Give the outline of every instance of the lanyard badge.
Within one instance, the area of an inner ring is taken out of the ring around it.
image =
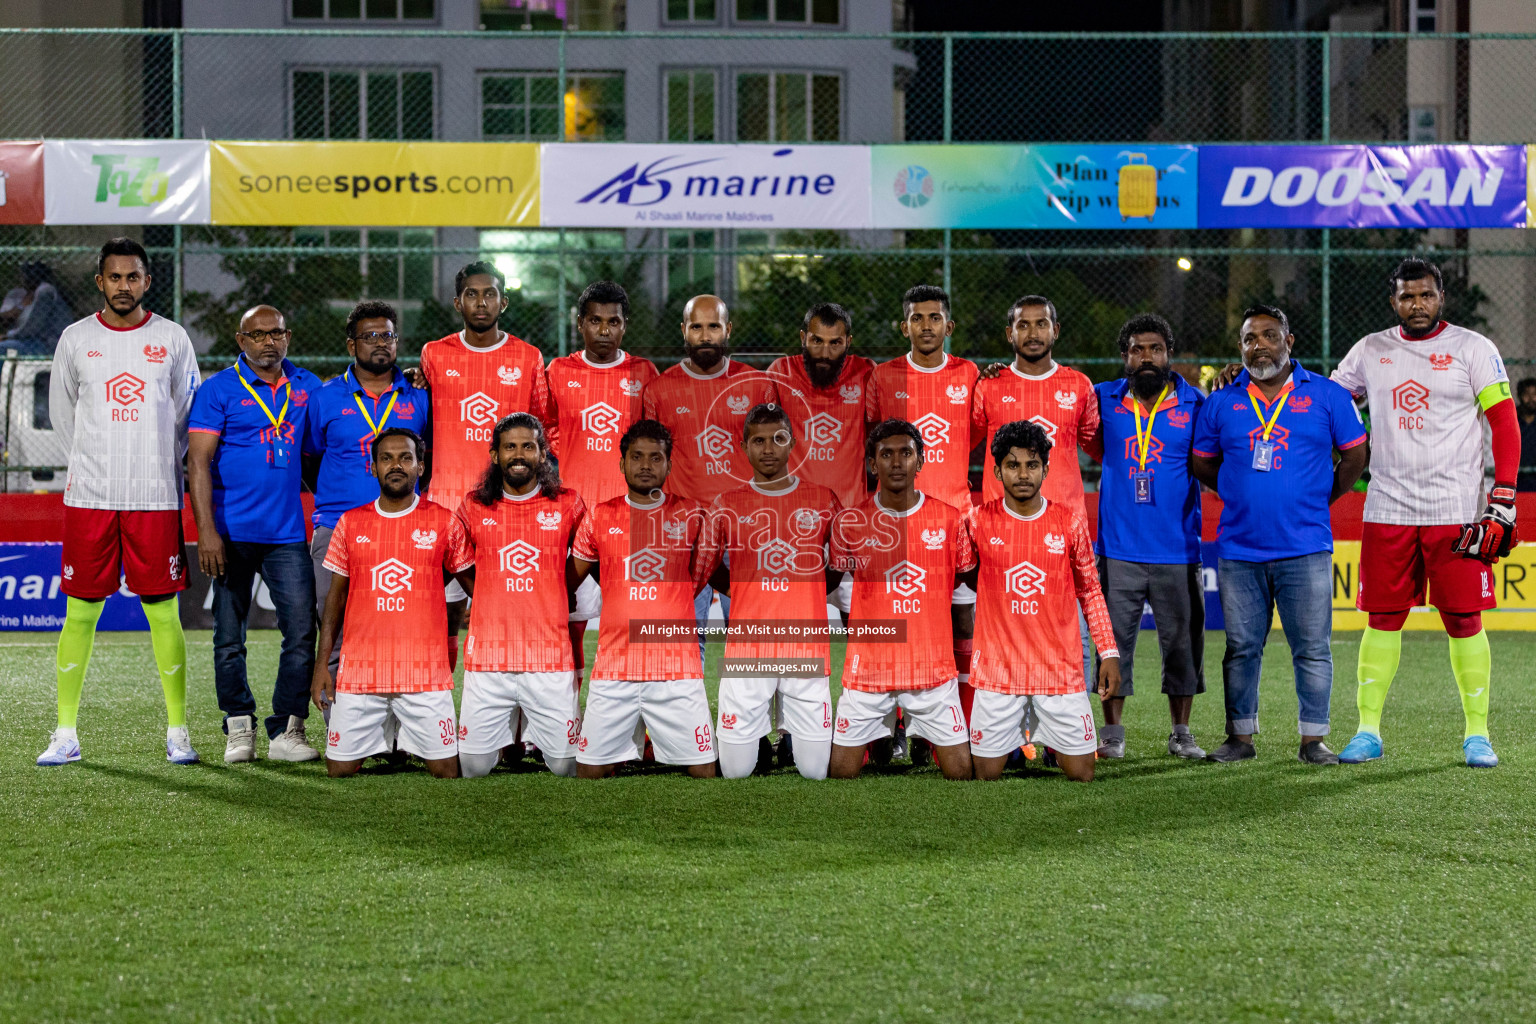
[[[1252,455],[1252,467],[1255,471],[1264,472],[1270,471],[1274,465],[1276,444],[1269,439],[1290,392],[1281,395],[1270,418],[1266,421],[1255,396],[1250,391],[1250,401],[1262,428],[1262,436],[1254,441]]]
[[[393,390],[389,401],[380,419],[375,423],[358,394],[354,390],[354,399],[360,412],[371,431],[370,436],[364,439],[365,450],[370,442],[379,435],[387,425],[399,394],[399,390]],[[372,471],[371,459],[367,459],[367,470],[371,475]]]
[[[237,363],[236,370],[240,381],[266,416],[272,427],[272,434],[269,451],[269,461],[274,468],[285,468],[289,466],[292,454],[292,443],[284,437],[283,429],[292,394],[292,385],[290,380],[285,382],[286,389],[282,406],[275,416],[258,393],[240,372]]]
[[[1135,419],[1138,465],[1131,473],[1134,500],[1136,504],[1153,505],[1153,473],[1147,467],[1147,461],[1150,451],[1153,427],[1158,409],[1168,393],[1169,387],[1165,385],[1148,415],[1145,432],[1142,431],[1140,403],[1133,399],[1132,406]]]

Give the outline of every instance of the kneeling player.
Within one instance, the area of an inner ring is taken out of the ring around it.
[[[327,766],[331,777],[356,775],[366,758],[390,751],[391,718],[398,730],[398,747],[421,757],[434,777],[458,777],[457,730],[447,638],[447,608],[442,585],[446,574],[462,572],[474,564],[457,521],[449,511],[415,493],[424,458],[424,442],[412,430],[393,428],[382,431],[372,442],[372,465],[381,493],[375,502],[344,512],[333,533],[324,564],[334,575],[323,613],[311,694],[322,713],[329,708]],[[342,655],[334,679],[327,664],[339,630]]]
[[[1033,737],[1053,750],[1067,777],[1078,782],[1092,780],[1097,739],[1088,695],[1082,688],[1081,642],[1077,618],[1080,604],[1101,657],[1097,688],[1101,700],[1115,696],[1120,684],[1119,659],[1084,516],[1066,505],[1046,501],[1039,491],[1047,472],[1051,443],[1043,428],[1031,421],[1014,421],[999,428],[992,443],[993,472],[1002,485],[1004,495],[979,507],[971,529],[979,563],[977,633],[971,680],[976,692],[970,719],[970,749],[977,779],[998,779],[1009,755],[1023,744],[1022,723],[1032,703],[1038,725]]]
[[[474,560],[473,579],[465,582],[473,598],[467,639],[458,749],[461,773],[466,777],[484,777],[498,764],[502,750],[514,742],[513,718],[521,716],[524,738],[537,745],[552,773],[575,776],[575,741],[580,728],[578,685],[568,627],[568,595],[565,572],[571,540],[586,509],[575,491],[562,487],[541,422],[529,413],[514,413],[502,419],[493,430],[490,463],[480,487],[466,495],[456,514]]]
[[[755,628],[776,631],[825,627],[828,588],[835,589],[843,574],[840,570],[828,577],[825,548],[839,503],[830,489],[787,472],[795,442],[786,410],[777,405],[759,404],[745,417],[743,446],[754,477],[746,486],[720,494],[711,510],[706,546],[711,566],[725,556],[729,566],[716,570],[716,589],[728,592],[732,600],[732,634],[725,646],[726,664],[821,665],[820,670],[766,671],[748,667],[722,674],[718,695],[717,740],[722,774],[731,779],[749,776],[758,762],[758,746],[771,730],[771,706],[777,693],[787,732],[795,737],[795,764],[804,778],[825,779],[832,740],[829,635],[823,628],[805,640],[783,635],[761,639],[737,633]]]
[[[572,544],[575,584],[596,569],[602,592],[602,614],[597,652],[576,751],[578,778],[599,778],[612,775],[619,763],[640,758],[641,725],[649,732],[657,761],[686,766],[693,777],[714,777],[716,760],[694,617],[694,595],[701,590],[708,567],[700,562],[699,543],[706,515],[701,504],[661,492],[670,468],[672,437],[656,420],[639,420],[622,435],[619,447],[627,493],[596,505],[582,520]]]
[[[870,431],[866,443],[867,464],[880,483],[876,494],[859,506],[841,511],[834,521],[831,544],[834,567],[854,574],[850,628],[856,631],[847,645],[829,771],[831,778],[852,778],[858,776],[869,743],[892,734],[890,718],[898,706],[905,712],[908,734],[929,740],[946,779],[969,779],[972,769],[954,659],[949,598],[959,576],[974,568],[975,558],[962,511],[916,489],[915,481],[922,464],[923,442],[917,427],[902,420],[885,420]]]

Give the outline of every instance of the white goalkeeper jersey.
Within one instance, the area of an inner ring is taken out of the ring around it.
[[[1364,521],[1399,525],[1456,525],[1472,522],[1480,514],[1483,497],[1484,452],[1483,409],[1510,395],[1507,372],[1495,345],[1483,335],[1442,321],[1433,333],[1421,339],[1406,339],[1398,327],[1368,335],[1354,345],[1331,377],[1357,397],[1364,395],[1369,405],[1371,432],[1370,480],[1363,515]]]
[[[54,430],[68,445],[68,475],[63,502],[72,507],[120,510],[156,510],[181,509],[183,489],[182,463],[187,447],[187,423],[193,396],[200,381],[193,346],[182,326],[152,313],[136,328],[113,329],[95,313],[63,330],[55,352],[50,383],[50,416]]]

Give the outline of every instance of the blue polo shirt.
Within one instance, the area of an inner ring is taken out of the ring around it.
[[[378,499],[379,485],[370,470],[370,448],[373,435],[368,419],[381,428],[404,427],[426,437],[429,420],[429,393],[411,386],[397,366],[390,388],[377,397],[370,395],[356,379],[350,366],[344,374],[326,382],[312,399],[305,450],[322,456],[317,483],[313,520],[315,526],[334,528],[343,512]],[[393,396],[395,402],[386,422],[381,422]]]
[[[272,386],[259,378],[241,354],[234,365],[210,376],[197,390],[189,415],[188,431],[217,434],[221,440],[211,465],[214,517],[218,532],[231,541],[276,544],[304,542],[306,538],[301,500],[302,480],[301,449],[314,396],[323,386],[316,375],[284,359],[281,378]],[[252,389],[274,417],[281,415],[282,436],[290,451],[286,467],[274,466],[272,447],[274,426],[252,393]],[[282,412],[286,397],[289,408]]]
[[[1218,492],[1224,504],[1218,535],[1218,554],[1225,559],[1263,562],[1333,550],[1328,501],[1334,477],[1332,452],[1363,444],[1368,436],[1347,390],[1327,378],[1307,371],[1293,360],[1291,377],[1274,402],[1286,397],[1269,439],[1274,446],[1273,468],[1266,472],[1252,469],[1252,447],[1263,431],[1249,394],[1256,397],[1266,419],[1274,414],[1274,403],[1267,405],[1245,369],[1230,386],[1214,391],[1205,402],[1197,422],[1193,443],[1195,454],[1223,458],[1218,477]]]
[[[1190,564],[1200,561],[1201,511],[1198,482],[1188,472],[1189,453],[1198,416],[1206,398],[1175,372],[1170,389],[1151,419],[1152,439],[1148,446],[1146,465],[1152,476],[1152,503],[1136,503],[1133,473],[1140,467],[1134,398],[1126,377],[1094,386],[1100,408],[1104,451],[1099,500],[1097,554],[1124,561],[1155,564]],[[1148,418],[1144,406],[1140,419],[1142,432],[1147,430]]]

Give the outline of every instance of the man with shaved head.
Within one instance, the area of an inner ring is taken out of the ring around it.
[[[314,574],[305,531],[300,450],[306,434],[311,395],[321,387],[320,379],[286,359],[290,335],[281,311],[261,304],[243,313],[235,337],[240,351],[233,365],[211,376],[198,391],[189,416],[188,487],[198,530],[198,556],[201,569],[212,579],[215,682],[227,734],[226,762],[247,762],[256,759],[255,701],[247,679],[245,637],[255,580],[259,573],[271,596],[283,639],[270,716],[265,719],[270,759],[307,762],[320,756],[304,737],[315,651]]]
[[[707,509],[721,493],[743,486],[754,477],[740,441],[748,412],[759,404],[779,404],[779,398],[772,377],[729,358],[732,324],[726,303],[717,296],[706,294],[692,297],[684,306],[681,330],[686,357],[660,374],[646,386],[642,399],[642,418],[660,421],[675,439],[670,471],[663,488],[667,493],[697,501]],[[707,585],[696,597],[696,619],[703,630],[714,595]]]

